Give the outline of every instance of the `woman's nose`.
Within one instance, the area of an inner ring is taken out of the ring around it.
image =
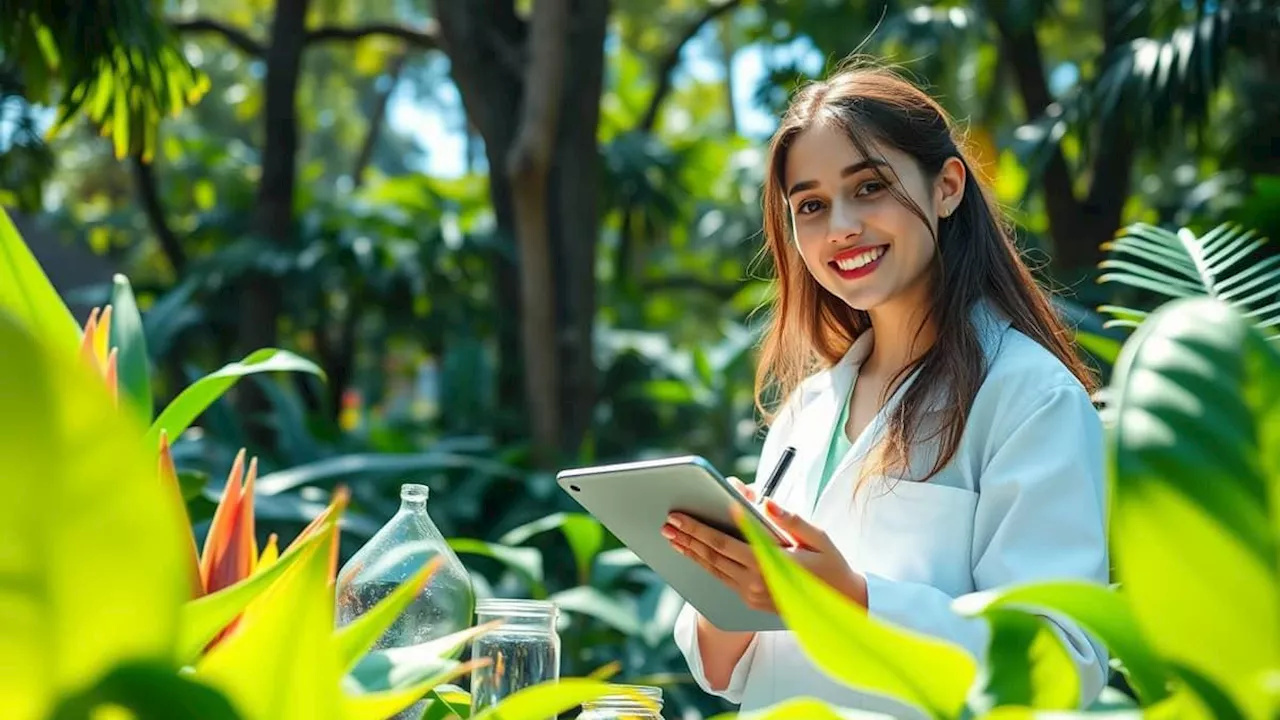
[[[862,220],[851,204],[846,202],[836,201],[833,205],[829,216],[831,220],[829,228],[829,241],[833,243],[839,243],[862,234]]]

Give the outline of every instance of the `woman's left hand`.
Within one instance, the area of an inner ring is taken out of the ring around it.
[[[663,534],[675,549],[701,565],[736,592],[750,608],[777,613],[777,609],[750,545],[683,514],[672,513],[663,529]],[[802,547],[785,549],[791,558],[864,609],[867,603],[865,578],[851,568],[825,532],[778,505],[770,498],[765,505],[766,514],[782,529],[792,536]]]

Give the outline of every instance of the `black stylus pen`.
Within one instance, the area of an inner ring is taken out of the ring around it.
[[[766,482],[759,500],[762,503],[773,494],[790,464],[796,452],[796,448],[792,446],[788,446],[784,450],[778,463]]]

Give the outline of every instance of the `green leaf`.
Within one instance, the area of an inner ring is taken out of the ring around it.
[[[583,585],[552,594],[551,599],[559,609],[595,618],[628,636],[639,636],[642,632],[642,624],[635,607],[624,604],[615,596],[611,596],[594,587]]]
[[[319,535],[311,535],[289,547],[275,562],[232,585],[210,594],[186,602],[181,609],[175,658],[177,662],[185,664],[194,661],[210,641],[252,602],[260,596],[300,558],[302,550],[319,542]]]
[[[543,561],[541,552],[534,548],[522,547],[518,548],[466,538],[448,539],[449,546],[458,554],[472,554],[491,558],[496,560],[515,572],[528,584],[533,599],[546,599],[547,593],[543,579]]]
[[[473,720],[520,720],[536,718],[553,718],[584,703],[609,695],[616,695],[624,693],[618,686],[600,681],[572,678],[567,678],[552,682],[548,682],[525,688],[502,700],[498,705],[484,709],[472,716]],[[637,694],[636,701],[644,701]]]
[[[359,657],[346,677],[349,686],[367,692],[400,689],[419,683],[426,679],[458,667],[460,663],[454,659],[476,637],[494,629],[501,622],[489,622],[420,644],[374,650]],[[339,650],[341,660],[344,652],[340,643]]]
[[[334,519],[328,520],[317,534],[320,540],[299,550],[296,564],[273,584],[271,591],[249,606],[235,630],[221,641],[196,664],[196,676],[223,691],[246,717],[258,720],[317,720],[339,716],[341,698],[340,685],[341,673],[333,643],[334,611],[332,589],[328,581],[331,543],[336,542]]]
[[[0,677],[6,716],[20,719],[45,717],[59,692],[89,686],[118,663],[170,658],[179,608],[187,593],[182,552],[190,531],[158,480],[154,452],[142,443],[142,425],[116,410],[101,379],[81,360],[75,348],[56,348],[42,342],[9,313],[0,309],[0,454],[4,463],[5,499],[0,505],[0,619],[0,657],[10,659]]]
[[[115,667],[89,689],[65,698],[48,720],[88,720],[109,716],[108,710],[128,710],[128,717],[137,720],[241,720],[228,700],[216,690],[178,673],[165,664],[127,663]]]
[[[420,720],[445,720],[454,716],[462,720],[467,720],[470,716],[470,695],[465,691],[455,686],[442,686],[431,689],[427,695],[431,702],[423,713]]]
[[[375,692],[343,695],[342,704],[342,717],[346,720],[381,720],[392,717],[420,700],[435,687],[445,684],[469,674],[474,663],[461,664],[453,663],[454,667],[406,686]]]
[[[1102,361],[1112,365],[1116,362],[1122,345],[1120,341],[1093,333],[1076,330],[1075,339],[1079,345]]]
[[[1203,707],[1204,717],[1210,717],[1216,720],[1245,720],[1245,716],[1226,694],[1209,679],[1192,669],[1179,664],[1173,664],[1172,670],[1184,687],[1185,691],[1193,695],[1197,704]]]
[[[1011,705],[1042,709],[1063,710],[1076,708],[1080,701],[1080,686],[1078,674],[1060,639],[1051,632],[1047,620],[1041,617],[1009,610],[993,609],[984,614],[991,626],[991,638],[989,647],[990,667],[984,691],[986,703],[991,707]]]
[[[1113,241],[1106,244],[1110,256],[1099,265],[1101,269],[1108,271],[1099,277],[1099,282],[1117,282],[1173,297],[1209,296],[1218,299],[1234,307],[1268,336],[1275,336],[1275,327],[1280,327],[1280,294],[1275,290],[1280,284],[1280,257],[1271,256],[1257,259],[1257,252],[1266,242],[1255,233],[1230,224],[1219,225],[1201,238],[1185,227],[1176,232],[1137,222],[1124,228]],[[1119,320],[1131,320],[1131,311],[1111,307]]]
[[[150,383],[150,364],[142,321],[130,283],[125,275],[117,274],[113,277],[112,304],[112,316],[109,344],[118,348],[118,375],[122,397],[129,399],[146,423],[152,421],[153,401]]]
[[[845,716],[835,708],[819,700],[811,698],[800,698],[781,702],[767,708],[745,713],[725,713],[714,716],[710,720],[839,720]],[[870,715],[876,718],[880,715]]]
[[[978,673],[974,660],[958,646],[873,619],[861,608],[789,558],[757,521],[744,515],[741,524],[758,558],[762,573],[783,619],[809,658],[831,676],[852,687],[886,695],[919,707],[934,718],[958,718],[965,705],[967,693]]]
[[[260,495],[277,495],[300,487],[334,479],[372,473],[401,473],[430,470],[463,469],[491,474],[496,476],[518,478],[523,477],[515,468],[489,459],[452,452],[434,450],[423,453],[401,454],[348,454],[299,465],[259,477],[256,486]]]
[[[967,615],[986,615],[989,611],[1020,610],[1027,612],[1046,611],[1069,619],[1094,636],[1126,667],[1131,685],[1145,704],[1153,704],[1167,696],[1167,670],[1143,636],[1137,620],[1127,599],[1123,594],[1102,585],[1072,581],[1049,581],[969,594],[957,599],[953,606],[957,612]]]
[[[589,581],[591,565],[603,546],[605,535],[604,527],[591,516],[584,513],[555,513],[516,528],[503,535],[498,541],[504,545],[521,545],[537,534],[554,529],[559,529],[569,544],[575,560],[580,584],[585,584]]]
[[[40,337],[65,350],[72,351],[78,347],[81,339],[81,328],[14,226],[6,210],[0,207],[0,311],[6,311],[18,322]]]
[[[1276,478],[1280,478],[1280,355],[1235,311],[1217,300],[1197,299],[1170,303],[1151,315],[1126,345],[1114,373],[1116,426],[1108,447],[1115,493],[1114,517],[1117,570],[1143,632],[1161,656],[1200,673],[1220,687],[1250,716],[1261,715],[1267,706],[1255,679],[1260,672],[1280,666],[1280,603],[1276,537],[1280,534],[1280,514],[1274,504]]]
[[[154,446],[158,445],[160,433],[164,430],[174,442],[205,410],[240,379],[248,375],[259,373],[289,371],[305,372],[324,378],[324,372],[311,361],[289,352],[270,348],[256,350],[239,362],[229,364],[197,381],[182,391],[162,412],[152,425],[147,438]]]

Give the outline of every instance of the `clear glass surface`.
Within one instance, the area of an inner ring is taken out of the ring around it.
[[[641,685],[618,685],[619,690],[625,690],[628,694],[609,695],[583,704],[579,720],[662,720],[661,710],[663,697],[661,688]],[[635,695],[640,696],[653,705],[648,705],[638,700]]]
[[[473,669],[471,676],[471,710],[473,714],[485,708],[492,707],[521,689],[559,679],[560,640],[555,629],[558,611],[554,604],[545,601],[490,599],[480,601],[476,606],[477,626],[497,620],[503,623],[477,637],[472,641],[471,660],[489,660],[486,665]]]
[[[424,587],[401,615],[375,643],[374,649],[401,648],[419,645],[471,627],[475,601],[470,576],[427,512],[428,487],[417,484],[406,484],[401,486],[401,505],[396,514],[344,564],[337,577],[336,613],[338,626],[345,626],[362,615],[419,571],[427,563],[438,557],[443,559]],[[392,720],[417,720],[428,702],[422,701],[396,716]]]

